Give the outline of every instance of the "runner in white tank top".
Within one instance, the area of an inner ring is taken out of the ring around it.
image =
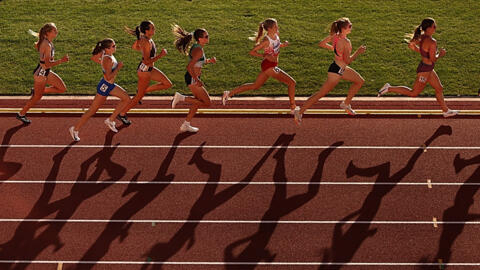
[[[265,20],[260,24],[259,31],[255,40],[257,45],[250,51],[250,55],[257,57],[263,58],[261,65],[261,71],[254,83],[246,83],[230,91],[224,91],[222,98],[223,105],[225,105],[227,100],[237,94],[250,90],[254,90],[258,89],[271,77],[287,85],[288,87],[288,93],[291,112],[293,114],[296,108],[295,99],[295,91],[296,81],[289,75],[278,67],[278,63],[280,48],[288,46],[288,42],[281,43],[278,33],[278,25],[275,19],[270,18]],[[260,43],[259,42],[264,30],[268,32],[267,33]],[[263,54],[259,53],[260,50],[263,50]]]

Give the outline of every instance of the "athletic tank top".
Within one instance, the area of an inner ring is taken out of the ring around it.
[[[203,49],[200,44],[196,43],[194,44],[193,44],[189,52],[189,58],[192,59],[192,55],[191,54],[194,49],[198,47],[200,47],[202,50],[203,54],[201,58],[196,62],[194,66],[197,67],[201,68],[205,62],[206,56],[205,58],[205,54],[203,50]]]
[[[423,43],[425,39],[425,37],[422,37],[422,38],[419,45],[420,51],[421,56],[424,57],[428,59],[430,59],[430,56],[428,51],[424,51],[422,47]]]
[[[275,56],[279,54],[281,42],[280,43],[280,39],[278,35],[275,35],[275,39],[270,38],[267,34],[266,36],[269,41],[269,46],[263,50],[265,54],[273,55]]]
[[[105,75],[106,72],[103,66],[103,61],[104,57],[108,57],[111,58],[112,62],[112,72],[117,68],[118,64],[117,60],[116,59],[113,55],[106,55],[104,52],[102,55],[101,62],[102,70]]]
[[[51,46],[51,56],[50,60],[54,59],[55,49],[54,45],[47,39],[46,40]],[[42,64],[45,64],[45,56],[44,54],[40,54],[40,58],[39,62]]]
[[[154,41],[151,39],[148,40],[148,41],[151,45],[150,56],[149,54],[150,58],[152,58],[156,56],[156,47]],[[143,60],[143,57],[142,58]]]

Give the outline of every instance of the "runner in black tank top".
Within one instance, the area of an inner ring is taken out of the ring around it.
[[[355,95],[363,85],[364,81],[361,75],[349,66],[358,56],[366,51],[366,47],[362,44],[351,56],[352,47],[351,43],[347,36],[352,30],[352,24],[348,18],[340,18],[331,24],[330,31],[330,35],[324,38],[319,44],[320,47],[330,50],[334,52],[334,62],[329,66],[327,74],[327,81],[321,86],[320,90],[306,100],[299,110],[294,112],[294,119],[297,124],[301,124],[303,113],[317,102],[321,98],[328,94],[340,81],[342,79],[353,82],[344,101],[340,103],[340,108],[344,109],[349,115],[355,115],[356,113],[351,106],[351,101]]]
[[[154,66],[155,62],[167,54],[166,49],[162,49],[158,56],[156,53],[156,47],[152,38],[155,33],[155,25],[150,21],[144,21],[133,30],[126,27],[126,32],[137,37],[137,40],[133,43],[132,49],[142,52],[142,59],[137,68],[138,83],[137,88],[137,93],[131,101],[122,111],[118,116],[118,118],[124,124],[129,126],[131,122],[127,118],[126,113],[132,108],[137,105],[147,93],[160,90],[165,90],[172,87],[172,83],[164,73]],[[152,80],[158,83],[151,85],[149,85]]]
[[[62,59],[55,61],[54,58],[55,49],[52,41],[57,36],[58,32],[54,23],[47,23],[40,29],[39,34],[29,30],[31,34],[38,37],[38,41],[35,45],[35,47],[38,51],[40,55],[39,63],[33,73],[34,81],[34,86],[32,90],[32,96],[27,103],[19,113],[17,113],[16,118],[25,124],[29,124],[31,121],[25,116],[29,109],[35,105],[42,97],[44,93],[62,93],[66,91],[66,86],[62,79],[57,74],[51,70],[52,67],[69,61],[68,55],[65,55]],[[47,83],[51,86],[46,87]]]

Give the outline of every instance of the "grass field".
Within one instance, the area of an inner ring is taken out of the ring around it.
[[[38,54],[33,47],[35,38],[27,33],[28,28],[37,31],[46,22],[56,22],[59,34],[55,41],[57,60],[68,52],[71,62],[53,68],[67,83],[67,94],[94,94],[96,85],[101,76],[100,67],[88,59],[94,44],[105,37],[111,37],[117,41],[117,59],[126,65],[117,78],[117,82],[131,93],[135,92],[137,80],[136,69],[142,55],[129,48],[135,39],[123,32],[124,25],[134,27],[147,18],[155,23],[157,30],[154,39],[158,48],[164,47],[170,53],[155,64],[175,83],[173,89],[155,94],[172,95],[174,91],[187,92],[183,77],[188,58],[174,50],[170,24],[176,23],[191,31],[198,27],[205,27],[210,33],[210,43],[205,49],[207,57],[217,56],[217,65],[208,65],[202,75],[210,94],[215,95],[255,79],[260,69],[260,59],[249,56],[248,52],[253,45],[248,39],[258,28],[258,23],[268,17],[275,17],[279,22],[281,39],[290,41],[290,46],[281,50],[280,67],[291,75],[297,82],[297,95],[309,95],[317,90],[326,78],[326,71],[333,58],[332,53],[316,45],[327,33],[329,24],[339,17],[348,16],[353,23],[353,31],[349,36],[355,49],[362,44],[367,45],[367,52],[350,65],[365,78],[366,82],[358,95],[376,95],[376,90],[386,82],[411,86],[415,78],[415,72],[420,56],[409,50],[402,36],[419,24],[424,17],[431,16],[437,20],[438,28],[435,36],[440,46],[447,48],[447,55],[437,63],[436,70],[445,86],[445,95],[475,95],[480,85],[479,45],[480,37],[479,17],[480,1],[473,0],[459,1],[421,1],[411,0],[389,1],[365,0],[360,1],[294,0],[269,1],[259,0],[192,0],[131,1],[123,0],[2,0],[0,4],[0,94],[27,94],[33,83],[32,72],[38,61]],[[261,90],[247,92],[246,95],[286,95],[286,86],[270,79]],[[343,95],[347,92],[348,83],[341,83],[330,95]],[[422,95],[433,95],[433,89],[428,87]]]

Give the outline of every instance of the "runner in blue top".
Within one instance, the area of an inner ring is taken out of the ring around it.
[[[57,36],[58,32],[55,23],[47,23],[40,29],[39,33],[29,30],[30,33],[38,38],[38,42],[35,43],[35,47],[38,51],[40,56],[39,63],[33,73],[34,79],[34,86],[32,90],[33,95],[27,103],[19,113],[17,113],[16,118],[26,124],[32,123],[28,118],[27,120],[26,114],[30,108],[34,106],[42,97],[44,93],[62,93],[66,91],[66,86],[62,79],[55,73],[50,68],[69,61],[68,55],[65,55],[62,59],[55,61],[54,58],[55,51],[53,43],[53,39]],[[51,86],[46,87],[47,83]]]
[[[203,48],[209,41],[209,37],[208,32],[204,29],[197,29],[192,33],[188,33],[179,26],[174,24],[172,31],[176,38],[175,43],[175,47],[183,54],[187,55],[187,51],[193,38],[194,38],[197,43],[193,44],[190,49],[188,54],[189,58],[189,62],[187,66],[187,70],[185,76],[185,82],[195,97],[188,97],[176,92],[172,101],[172,108],[174,108],[178,102],[183,101],[190,103],[191,105],[190,109],[185,121],[180,128],[180,132],[197,132],[198,128],[191,126],[190,122],[194,116],[199,107],[208,107],[212,104],[208,93],[200,79],[202,68],[204,64],[212,63],[216,63],[216,59],[215,57],[208,59],[205,56]]]
[[[123,63],[117,61],[113,55],[116,50],[116,45],[113,39],[105,39],[99,42],[98,42],[92,53],[93,55],[91,59],[102,66],[103,76],[97,86],[97,93],[88,111],[84,113],[76,125],[69,128],[70,134],[75,141],[79,141],[80,139],[78,135],[80,128],[86,123],[88,119],[96,113],[101,105],[103,105],[109,95],[115,96],[121,99],[121,101],[117,106],[115,110],[109,118],[105,119],[104,124],[114,132],[118,132],[116,126],[115,119],[120,112],[130,101],[130,97],[123,88],[116,84],[114,82],[119,70],[123,67]]]
[[[430,18],[426,18],[422,22],[415,30],[414,35],[410,34],[409,48],[421,54],[422,58],[417,68],[417,77],[413,86],[413,89],[405,86],[392,86],[387,82],[378,92],[378,96],[381,96],[388,92],[392,92],[412,97],[418,96],[423,90],[428,82],[435,90],[436,98],[442,109],[444,117],[450,117],[458,114],[458,111],[449,109],[445,102],[443,94],[443,86],[437,74],[434,69],[435,63],[442,57],[446,55],[446,50],[442,48],[437,54],[437,42],[432,36],[436,31],[437,26],[434,19]]]

